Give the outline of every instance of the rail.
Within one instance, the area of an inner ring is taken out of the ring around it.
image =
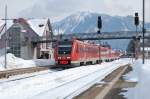
[[[0,71],[0,79],[5,78],[10,78],[8,77],[13,76],[27,73],[39,72],[40,71],[47,70],[51,67],[49,66],[46,66],[42,67],[35,67],[23,68],[8,70]]]

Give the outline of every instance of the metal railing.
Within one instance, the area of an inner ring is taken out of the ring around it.
[[[97,32],[89,33],[77,33],[67,34],[63,34],[61,35],[61,39],[72,39],[87,40],[95,40],[102,39],[100,40],[113,39],[133,39],[133,37],[138,37],[142,38],[142,31],[139,31],[137,35],[137,32],[133,31],[126,31],[128,32],[124,31],[119,31],[121,32],[102,32],[102,33],[98,35]],[[60,38],[60,35],[55,35],[54,37],[53,35],[53,39],[52,41],[51,37],[45,37],[47,36],[39,37],[34,37],[32,40],[33,43],[43,43],[54,42]],[[146,35],[145,38],[146,39],[150,39],[150,31],[147,31],[145,35]]]

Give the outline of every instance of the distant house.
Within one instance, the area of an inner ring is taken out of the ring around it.
[[[40,57],[43,53],[44,56],[46,52],[47,54],[47,58],[52,55],[48,55],[51,54],[52,54],[50,50],[52,50],[50,44],[39,44],[36,46],[35,46],[31,43],[34,37],[35,38],[39,38],[44,36],[48,37],[52,37],[52,29],[50,24],[50,20],[48,19],[36,19],[26,20],[22,18],[18,18],[20,19],[9,20],[7,24],[8,29],[7,32],[7,52],[13,53],[15,56],[20,57],[24,59],[31,59]],[[4,53],[5,43],[6,38],[6,34],[3,30],[0,34],[0,47],[1,53]],[[4,24],[4,21],[1,20],[0,22],[1,28]],[[36,52],[35,50],[36,48]]]

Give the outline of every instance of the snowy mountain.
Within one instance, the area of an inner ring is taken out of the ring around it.
[[[62,33],[68,33],[66,34],[72,33],[95,32],[97,31],[97,18],[98,16],[102,16],[102,22],[103,24],[102,31],[108,32],[121,31],[135,31],[134,18],[131,16],[122,17],[120,16],[111,16],[104,14],[93,13],[87,12],[78,12],[76,13],[71,15],[58,22],[54,23],[53,27],[54,31],[54,32],[58,32],[58,28]],[[146,26],[150,28],[150,24],[146,24],[148,25]]]
[[[87,12],[78,12],[76,13],[71,15],[67,17],[60,21],[53,24],[53,29],[54,33],[58,33],[58,31],[62,33],[68,34],[73,33],[81,33],[96,32],[97,30],[97,16],[102,16],[102,25],[103,23],[102,30],[103,32],[107,32],[124,31],[135,31],[134,18],[131,16],[127,16],[123,17],[119,16],[111,16],[104,14],[93,13]],[[103,42],[108,42],[113,48],[117,49],[121,49],[126,50],[127,46],[129,42],[129,40],[108,40]],[[146,24],[147,28],[149,28],[150,30],[150,23]],[[142,26],[138,26],[140,27]],[[140,29],[142,28],[138,28]]]

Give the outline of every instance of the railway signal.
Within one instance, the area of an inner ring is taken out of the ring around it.
[[[100,43],[100,37],[102,26],[102,21],[101,16],[98,16],[98,20],[97,25],[98,29],[97,33],[99,34],[99,63],[100,61],[100,57],[101,53],[100,49],[101,51],[100,45],[101,41]]]
[[[139,24],[139,17],[137,12],[136,11],[134,19],[134,23],[136,27],[136,31],[137,33],[137,28]]]
[[[102,29],[102,21],[101,16],[98,16],[98,21],[97,25],[98,29],[98,34],[102,33],[101,32],[100,30]]]
[[[134,38],[135,44],[135,45],[134,49],[135,47],[135,53],[134,51],[135,57],[135,59],[138,59],[139,52],[138,45],[139,45],[138,42],[139,44],[138,35],[137,28],[139,24],[139,17],[137,12],[136,11],[134,19],[134,23],[136,27],[136,37]]]
[[[134,22],[137,27],[139,24],[139,17],[137,12],[135,13]]]

